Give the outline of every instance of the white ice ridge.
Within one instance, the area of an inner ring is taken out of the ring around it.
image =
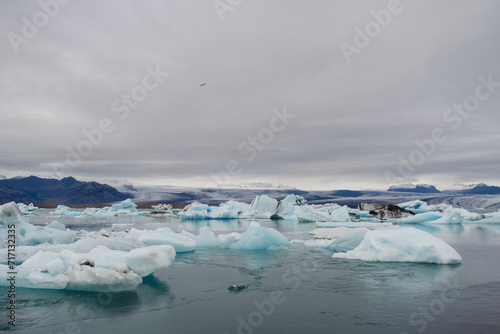
[[[68,207],[64,205],[58,205],[57,208],[50,214],[57,215],[79,217],[83,216],[98,217],[107,217],[123,215],[145,215],[149,212],[145,211],[138,211],[137,206],[131,199],[127,199],[122,202],[108,207],[100,208],[86,208],[83,212],[81,211],[72,210]]]

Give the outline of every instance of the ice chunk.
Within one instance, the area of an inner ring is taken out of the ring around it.
[[[347,206],[344,206],[340,208],[332,211],[330,215],[330,219],[331,221],[340,222],[350,222],[351,220],[349,209]]]
[[[404,209],[409,210],[415,213],[415,214],[420,213],[431,211],[431,209],[427,203],[423,201],[419,200],[413,200],[415,201],[410,201],[398,204],[398,206]]]
[[[9,287],[12,283],[17,288],[53,289],[63,289],[67,286],[68,279],[66,275],[53,275],[49,273],[44,273],[30,269],[32,268],[18,266],[16,269],[15,281],[10,281],[11,275],[7,274],[10,271],[9,266],[0,264],[0,286],[5,286]]]
[[[461,263],[461,256],[452,247],[442,240],[426,232],[411,227],[405,228],[381,230],[370,231],[366,232],[362,241],[356,248],[345,253],[336,253],[331,256],[335,258],[356,259],[367,261],[394,262],[418,262],[442,264],[454,264]]]
[[[399,219],[397,222],[400,223],[417,224],[427,222],[434,221],[441,218],[442,214],[437,212],[422,212],[424,213],[419,213],[413,216],[411,216]]]
[[[31,225],[26,217],[21,212],[15,202],[11,202],[0,206],[0,242],[5,245],[7,244],[8,234],[8,230],[15,230],[16,236],[16,247],[26,245],[36,245],[45,243],[58,244],[72,243],[74,240],[74,234],[70,231],[62,231],[50,228],[42,227]],[[14,228],[9,228],[9,226],[14,226]]]
[[[58,205],[56,209],[50,213],[54,215],[69,216],[77,217],[80,216],[84,216],[84,213],[80,211],[74,211],[72,210],[68,207],[64,205]]]
[[[114,204],[110,207],[98,208],[86,208],[83,212],[71,210],[68,206],[60,205],[50,214],[59,215],[63,215],[77,217],[85,216],[102,217],[109,217],[121,215],[145,215],[149,212],[145,211],[139,211],[136,209],[137,205],[130,199],[127,199],[120,203]]]
[[[73,265],[71,270],[68,271],[68,281],[66,289],[72,290],[93,291],[109,291],[113,292],[135,290],[138,285],[142,283],[142,278],[132,271],[124,272],[123,273],[122,268],[118,267],[107,269],[96,267]]]
[[[349,231],[345,233],[336,239],[330,244],[329,244],[327,248],[336,252],[345,252],[354,249],[359,246],[365,235],[368,231],[368,229],[361,229],[356,228]]]
[[[34,212],[37,208],[38,210],[38,207],[34,206],[33,202],[28,205],[23,204],[25,203],[17,203],[18,207],[23,214],[26,215],[38,215]]]
[[[328,212],[322,212],[318,210],[315,210],[313,207],[309,206],[299,206],[301,207],[296,207],[295,213],[299,222],[325,222],[330,220],[330,218]]]
[[[194,250],[196,246],[196,242],[190,238],[184,235],[180,234],[174,232],[168,228],[160,228],[154,231],[131,229],[130,234],[131,236],[136,238],[146,246],[163,245],[172,245],[176,252],[189,252]]]
[[[119,212],[123,210],[125,213],[131,211],[136,211],[137,205],[129,198],[117,204],[113,204],[110,208],[111,211],[117,211]]]
[[[52,261],[56,259],[60,259],[59,254],[55,252],[49,252],[39,251],[33,256],[22,263],[19,267],[28,268],[33,269],[31,270],[41,271],[39,272],[47,271],[47,265]]]
[[[438,224],[460,224],[464,222],[464,218],[460,214],[459,212],[455,212],[451,214],[443,214],[443,216],[442,217],[438,219],[433,221],[427,222],[425,223]]]
[[[169,267],[175,259],[176,253],[173,246],[167,245],[159,245],[157,246],[153,246],[135,249],[130,251],[125,257],[127,266],[135,273],[143,277],[147,276],[159,269]]]
[[[260,226],[260,224],[256,222],[252,222],[248,228],[243,234],[239,240],[229,245],[229,249],[248,250],[266,250],[274,248],[285,247],[290,247],[290,242],[286,237],[276,230],[272,228],[267,228]]]
[[[198,220],[207,219],[234,219],[239,217],[240,210],[233,204],[237,202],[229,203],[225,203],[218,207],[211,207],[205,204],[195,202],[188,206],[182,211],[178,212],[178,216],[184,219]]]
[[[217,236],[217,239],[221,241],[221,243],[220,247],[223,248],[229,248],[230,244],[231,245],[240,239],[241,239],[242,235],[238,233],[234,232],[230,233],[225,235],[221,234]]]
[[[195,237],[195,242],[196,240],[197,247],[216,247],[220,246],[223,242],[222,240],[218,239],[215,235],[210,229],[209,227],[203,227],[201,228],[200,228],[198,236]]]
[[[302,196],[291,194],[281,201],[280,201],[276,210],[275,215],[285,219],[295,218],[295,210],[296,206],[301,206],[305,205],[306,201]]]
[[[269,216],[269,217],[275,213],[278,205],[278,201],[277,200],[266,195],[259,195],[252,201],[250,210],[257,214],[264,214]]]
[[[55,220],[46,226],[46,227],[62,231],[66,231],[66,227],[65,225],[61,223],[56,220]]]

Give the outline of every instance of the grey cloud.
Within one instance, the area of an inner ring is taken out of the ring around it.
[[[443,180],[450,184],[480,181],[500,183],[497,171],[500,89],[487,100],[455,131],[443,118],[444,111],[474,93],[478,77],[490,74],[500,82],[500,45],[496,42],[500,24],[497,18],[500,4],[488,1],[442,1],[438,3],[401,1],[403,9],[348,65],[339,47],[340,42],[353,43],[354,28],[372,20],[370,11],[386,9],[387,1],[315,1],[308,3],[296,1],[244,1],[220,21],[210,1],[150,1],[141,3],[130,1],[73,1],[61,7],[58,14],[15,54],[6,36],[10,32],[20,33],[23,15],[29,18],[41,8],[35,3],[4,2],[0,6],[2,36],[0,74],[0,140],[5,143],[0,150],[0,173],[9,176],[24,174],[52,175],[50,162],[66,160],[68,145],[74,149],[85,137],[81,131],[95,129],[103,118],[111,119],[115,127],[71,173],[76,177],[102,179],[119,177],[127,180],[196,185],[211,181],[210,172],[224,171],[227,161],[234,159],[241,163],[243,171],[234,177],[235,181],[274,181],[307,188],[388,187],[383,173],[397,170],[400,156],[407,158],[417,147],[413,141],[427,139],[436,127],[443,128],[449,137],[406,181],[427,182]],[[158,66],[169,75],[124,121],[112,111],[111,103],[143,82],[147,66]],[[296,116],[251,163],[237,151],[239,145],[269,126],[273,108],[284,108]]]

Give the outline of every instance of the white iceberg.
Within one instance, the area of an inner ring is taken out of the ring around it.
[[[28,205],[27,205],[23,203],[17,203],[18,207],[23,214],[26,215],[36,215],[38,214],[34,212],[39,208],[37,207],[33,205],[35,204],[31,203]]]
[[[59,215],[77,217],[87,216],[92,217],[109,217],[123,215],[130,215],[134,216],[141,215],[145,215],[149,212],[145,211],[138,211],[137,206],[131,199],[127,199],[119,203],[108,207],[98,208],[93,208],[91,207],[87,208],[83,211],[78,211],[72,210],[68,207],[64,205],[58,205],[57,207],[51,214],[55,215]]]
[[[176,252],[189,252],[194,251],[196,246],[196,242],[192,239],[182,234],[176,233],[168,228],[160,228],[154,231],[148,230],[139,230],[132,228],[129,234],[147,246],[164,245],[169,245],[173,246]]]
[[[290,246],[290,242],[286,237],[276,230],[272,228],[267,228],[260,226],[260,224],[256,222],[251,222],[250,226],[247,229],[239,239],[233,243],[230,244],[228,248],[232,249],[243,250],[265,250],[279,248],[285,248]]]
[[[156,246],[153,246],[135,249],[130,251],[125,257],[126,264],[132,271],[140,276],[144,277],[149,275],[162,268],[169,267],[175,259],[176,253],[173,246],[167,245],[160,245]]]
[[[45,243],[54,244],[63,244],[72,243],[74,240],[74,234],[70,231],[62,231],[57,229],[46,227],[35,226],[29,223],[29,220],[21,212],[15,202],[11,202],[0,206],[0,241],[3,245],[7,245],[8,235],[8,230],[15,231],[16,238],[15,247],[27,245],[37,245]]]
[[[278,202],[277,200],[266,195],[259,195],[252,201],[250,209],[252,211],[256,214],[259,215],[264,215],[268,217],[269,217],[275,213],[278,206]]]
[[[200,228],[198,236],[195,236],[194,239],[196,242],[198,248],[203,247],[217,247],[221,246],[224,242],[219,237],[218,239],[209,227],[203,227],[201,228]]]
[[[58,205],[55,210],[50,213],[54,215],[67,216],[77,217],[80,216],[84,216],[84,213],[80,211],[76,211],[70,210],[72,209],[67,206],[63,205]]]
[[[344,253],[335,253],[331,256],[334,258],[355,259],[367,261],[390,262],[417,262],[441,264],[456,264],[461,263],[462,258],[452,247],[442,240],[428,233],[414,228],[405,228],[381,230],[369,231],[365,233],[363,239],[357,247]]]

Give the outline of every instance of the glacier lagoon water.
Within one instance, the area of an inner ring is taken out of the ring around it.
[[[224,249],[198,249],[194,252],[178,254],[173,265],[150,276],[133,292],[107,293],[22,289],[18,289],[16,297],[17,309],[16,328],[7,326],[7,318],[3,315],[0,329],[25,333],[273,333],[500,333],[500,223],[492,224],[410,225],[424,230],[446,241],[460,253],[463,259],[461,265],[442,265],[407,263],[379,263],[331,258],[331,251],[307,248],[295,243],[289,250],[257,251],[240,251]],[[152,218],[139,216],[76,218],[57,216],[57,220],[73,230],[97,231],[103,228],[112,228],[118,231],[132,228],[153,229],[166,226],[177,232],[184,230],[197,234],[200,227],[209,226],[216,233],[243,232],[251,222],[247,220],[182,221],[177,218]],[[265,220],[259,220],[262,226],[275,228],[290,239],[311,239],[309,231],[316,228],[315,224]],[[46,225],[54,220],[47,210],[39,209],[40,216],[29,217],[32,224]],[[0,304],[7,305],[7,289],[0,286]],[[239,292],[229,291],[228,287],[234,284],[248,286]]]

